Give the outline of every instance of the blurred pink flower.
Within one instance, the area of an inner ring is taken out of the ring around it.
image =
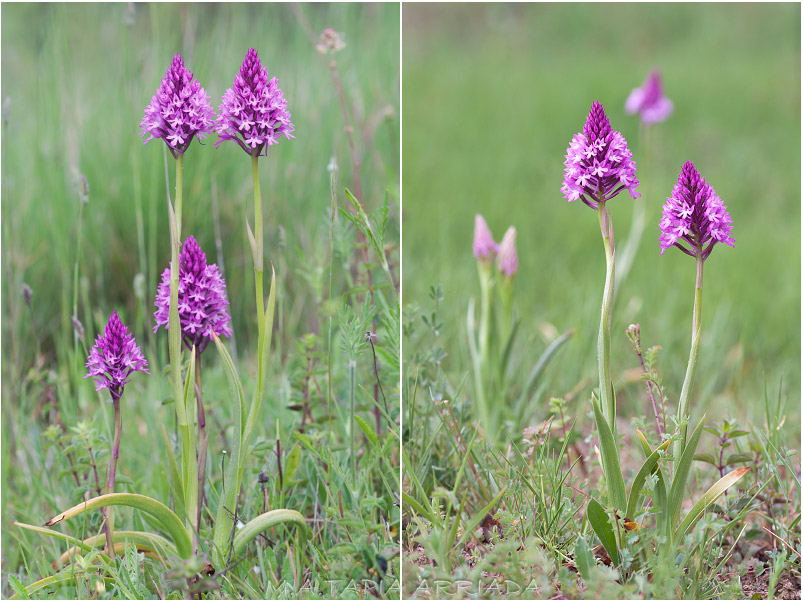
[[[671,114],[673,110],[673,103],[664,94],[659,71],[653,69],[642,86],[633,90],[630,94],[625,104],[625,110],[627,114],[639,113],[643,123],[650,124],[666,120]]]

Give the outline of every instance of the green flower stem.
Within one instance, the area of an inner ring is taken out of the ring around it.
[[[200,352],[196,346],[195,351],[196,362],[195,363],[195,395],[197,403],[198,429],[198,467],[197,471],[198,483],[198,501],[196,513],[196,532],[200,534],[202,512],[204,495],[204,485],[206,468],[208,441],[208,433],[206,429],[205,413],[202,393],[201,362]]]
[[[486,392],[488,388],[486,380],[489,373],[488,365],[489,361],[490,314],[491,308],[493,283],[492,282],[491,265],[480,260],[478,264],[481,292],[481,300],[479,328],[479,362],[475,369],[476,394],[479,417],[484,427],[486,435],[491,439],[495,439],[495,425],[491,424],[491,414],[487,405]]]
[[[479,327],[480,329],[480,355],[483,366],[487,364],[490,324],[490,313],[492,286],[490,270],[490,266],[481,264],[478,265],[481,289],[481,311]]]
[[[179,252],[181,236],[181,216],[183,193],[183,157],[180,153],[176,158],[176,176],[175,209],[168,203],[171,229],[170,301],[168,326],[169,356],[174,402],[180,434],[182,483],[184,492],[186,519],[189,526],[196,514],[197,494],[197,465],[185,398],[181,372],[182,355],[181,328],[178,310]]]
[[[263,236],[262,213],[261,196],[258,169],[258,155],[252,155],[252,174],[254,191],[255,213],[255,244],[252,249],[254,264],[257,308],[259,341],[261,341],[264,335],[263,329],[264,311],[263,280]]]
[[[107,479],[106,494],[113,493],[116,474],[116,468],[118,457],[122,430],[121,411],[119,398],[113,395],[112,399],[114,411],[114,435],[112,449],[110,455]],[[107,541],[107,551],[110,558],[114,559],[114,545],[113,541],[114,523],[114,515],[113,510],[110,506],[106,511],[106,520],[105,529]]]
[[[684,380],[679,400],[677,418],[679,423],[683,422],[687,410],[688,400],[693,386],[698,358],[701,329],[701,311],[703,276],[703,259],[699,254],[696,259],[696,281],[694,301],[692,333],[690,355]],[[681,427],[680,437],[676,442],[674,448],[674,458],[676,467],[685,449],[687,436],[687,424]]]
[[[613,303],[615,278],[614,265],[615,253],[614,249],[612,221],[603,201],[598,203],[598,212],[606,259],[606,277],[601,310],[601,316],[598,340],[598,355],[601,408],[615,438],[616,430],[616,410],[610,368],[611,340],[610,330],[611,326],[611,308]]]

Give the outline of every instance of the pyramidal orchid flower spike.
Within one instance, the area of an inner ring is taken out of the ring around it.
[[[86,366],[89,372],[84,378],[94,378],[96,390],[109,389],[113,399],[119,399],[122,395],[124,387],[130,381],[130,377],[133,372],[142,371],[148,374],[148,363],[128,329],[122,322],[115,310],[112,314],[105,328],[104,333],[98,335],[87,359]]]
[[[561,191],[568,202],[579,200],[596,210],[599,203],[605,202],[613,198],[625,188],[635,200],[640,194],[636,189],[639,183],[635,176],[636,166],[626,141],[622,134],[612,129],[601,103],[594,102],[588,115],[583,131],[574,136],[567,150],[566,154],[563,184]]]
[[[734,246],[734,239],[730,236],[732,228],[732,220],[723,202],[710,185],[700,176],[692,162],[685,162],[681,172],[678,181],[663,207],[663,214],[660,224],[661,234],[659,240],[662,253],[674,246],[692,257],[702,256],[703,261],[709,256],[716,242]]]
[[[630,114],[639,113],[642,122],[647,125],[664,121],[670,116],[673,110],[673,103],[665,96],[659,72],[653,69],[648,77],[640,88],[633,89],[625,103],[625,113]]]
[[[186,151],[195,136],[200,140],[213,131],[214,121],[214,114],[205,90],[184,65],[181,55],[176,54],[159,87],[146,109],[141,124],[141,134],[145,139],[145,144],[154,138],[162,138],[175,158]]]
[[[226,140],[235,140],[245,152],[252,156],[267,155],[267,147],[278,143],[281,136],[291,140],[294,127],[291,121],[291,116],[276,77],[269,79],[267,70],[261,63],[256,50],[252,48],[247,52],[239,73],[235,75],[233,87],[228,89],[223,96],[216,122],[216,128],[219,138],[216,147]]]
[[[148,374],[148,363],[127,327],[123,324],[115,310],[112,314],[102,335],[98,335],[87,360],[88,373],[85,378],[94,377],[97,392],[104,388],[109,390],[114,410],[114,435],[107,473],[106,494],[113,493],[122,429],[120,401],[124,387],[130,381],[129,376],[136,371],[142,371]],[[114,529],[114,514],[110,507],[106,512],[104,527],[107,541],[107,553],[114,559],[113,533]]]
[[[192,349],[194,344],[201,353],[213,338],[213,334],[227,338],[232,335],[225,282],[216,264],[208,265],[205,254],[193,236],[188,236],[182,246],[179,263],[178,307],[183,340],[188,349]],[[154,333],[164,324],[165,329],[169,329],[170,282],[170,266],[163,271],[162,279],[157,291],[154,316],[156,323]]]
[[[696,259],[696,276],[690,356],[678,403],[677,418],[681,426],[679,439],[675,443],[674,452],[675,462],[679,462],[687,445],[686,413],[694,382],[701,334],[701,311],[704,262],[708,257],[717,243],[723,243],[734,247],[734,240],[731,236],[732,220],[723,202],[713,189],[697,171],[692,162],[686,162],[681,171],[678,181],[663,208],[663,215],[659,225],[661,232],[659,239],[661,253],[674,246]]]
[[[498,251],[499,247],[494,240],[491,232],[484,218],[479,213],[475,217],[475,222],[473,246],[474,257],[480,260],[492,260]]]

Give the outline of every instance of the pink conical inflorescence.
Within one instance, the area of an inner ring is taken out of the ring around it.
[[[179,263],[178,310],[184,343],[190,350],[194,344],[199,351],[203,351],[215,333],[220,337],[228,337],[232,335],[225,282],[215,264],[207,265],[206,256],[194,237],[188,236],[182,246]],[[156,295],[154,316],[156,324],[154,333],[164,324],[165,329],[169,328],[170,282],[170,266],[164,270]]]
[[[499,246],[497,257],[497,266],[500,272],[509,278],[515,275],[518,270],[518,258],[515,245],[516,237],[516,228],[511,225],[506,232]]]
[[[96,390],[108,389],[114,398],[119,399],[122,395],[124,386],[130,381],[129,376],[136,371],[142,371],[148,374],[148,363],[141,352],[128,328],[124,325],[115,310],[112,314],[102,335],[98,335],[87,359],[86,365],[88,372],[84,378],[94,377]]]
[[[247,53],[240,70],[235,76],[232,88],[227,89],[222,99],[215,127],[219,137],[216,147],[224,140],[235,140],[245,152],[252,156],[267,153],[267,147],[278,143],[281,136],[291,140],[294,129],[286,101],[275,77],[268,79],[268,71],[261,63],[256,50],[252,47]]]
[[[146,109],[141,124],[141,134],[145,139],[145,144],[155,138],[162,138],[174,157],[184,153],[196,135],[200,140],[213,131],[214,114],[205,90],[184,65],[181,55],[176,54],[159,87]]]
[[[610,200],[623,190],[628,190],[634,199],[641,195],[636,189],[639,183],[635,176],[637,168],[623,135],[612,128],[600,102],[594,102],[589,113],[582,133],[575,134],[566,153],[563,184],[561,190],[566,199],[571,202],[579,199],[592,208],[597,209],[599,203]]]
[[[498,250],[498,245],[494,240],[491,232],[487,224],[482,215],[476,213],[475,218],[475,224],[473,244],[473,250],[474,254],[477,259],[490,259],[495,255]]]
[[[663,207],[663,213],[660,225],[661,234],[659,239],[661,253],[674,246],[690,256],[707,259],[716,243],[723,243],[734,247],[734,240],[731,236],[732,220],[725,205],[713,189],[697,171],[691,161],[685,163],[679,176],[678,181]]]
[[[625,110],[627,114],[639,113],[643,123],[650,124],[666,120],[671,114],[673,110],[673,103],[665,96],[661,80],[660,74],[657,70],[653,70],[641,87],[632,90],[625,104]]]

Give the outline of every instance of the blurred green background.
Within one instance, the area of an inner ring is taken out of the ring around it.
[[[141,342],[151,342],[153,294],[170,257],[162,142],[153,140],[144,147],[138,123],[177,51],[206,90],[215,111],[250,47],[255,47],[270,76],[277,76],[296,127],[296,139],[282,142],[260,161],[265,231],[265,258],[276,266],[284,293],[285,342],[315,328],[321,278],[317,265],[328,252],[329,161],[334,156],[340,168],[339,188],[354,187],[349,150],[339,102],[329,69],[329,59],[314,50],[319,34],[329,26],[342,33],[347,47],[336,55],[362,161],[363,201],[369,211],[381,204],[386,188],[398,189],[399,6],[346,4],[11,4],[2,6],[2,94],[7,103],[3,134],[3,348],[9,352],[15,322],[32,318],[45,350],[53,351],[62,340],[72,347],[72,276],[79,206],[75,183],[79,173],[87,176],[91,198],[84,215],[79,317],[87,330],[88,342],[116,306]],[[234,142],[214,146],[218,136],[211,134],[201,146],[193,144],[186,156],[184,171],[184,233],[196,236],[212,262],[216,260],[212,196],[216,195],[223,257],[238,347],[249,345],[254,307],[252,259],[244,225],[245,214],[253,224],[253,198],[250,160]],[[19,290],[24,281],[34,290],[31,317],[26,310]],[[135,298],[134,278],[143,273],[142,299]],[[24,344],[14,340],[16,353],[25,354]],[[171,187],[174,181],[174,160],[169,159]],[[392,194],[390,202],[398,215],[398,198]],[[31,358],[16,356],[15,363],[24,365]]]
[[[605,267],[597,215],[579,202],[568,205],[560,192],[565,151],[574,133],[581,131],[592,101],[602,101],[614,129],[623,132],[634,155],[648,208],[646,229],[631,274],[618,292],[613,317],[613,369],[619,389],[620,417],[645,412],[642,383],[622,383],[622,373],[639,365],[624,332],[629,323],[641,323],[643,346],[662,345],[659,363],[667,395],[676,403],[688,359],[695,271],[693,260],[675,249],[660,256],[658,243],[660,211],[685,161],[692,160],[727,205],[734,222],[735,248],[719,245],[705,265],[702,341],[693,404],[696,416],[707,410],[711,422],[731,415],[763,424],[763,381],[774,398],[783,379],[791,446],[800,446],[800,196],[800,6],[796,4],[539,4],[405,5],[403,9],[403,247],[405,303],[428,309],[428,287],[440,283],[444,290],[442,340],[448,354],[443,367],[458,378],[469,369],[465,323],[467,300],[480,294],[471,246],[475,212],[485,215],[497,242],[509,225],[517,226],[520,269],[515,283],[517,312],[522,319],[518,350],[525,365],[533,365],[553,330],[579,329],[548,370],[549,382],[531,420],[544,419],[548,396],[566,394],[581,380],[590,379],[575,405],[579,414],[589,411],[587,388],[596,384],[596,340]],[[674,114],[649,130],[649,150],[639,134],[639,117],[624,115],[624,102],[632,89],[641,85],[652,67],[661,71],[667,96],[674,102]],[[633,204],[626,193],[609,203],[620,249],[629,233]]]

